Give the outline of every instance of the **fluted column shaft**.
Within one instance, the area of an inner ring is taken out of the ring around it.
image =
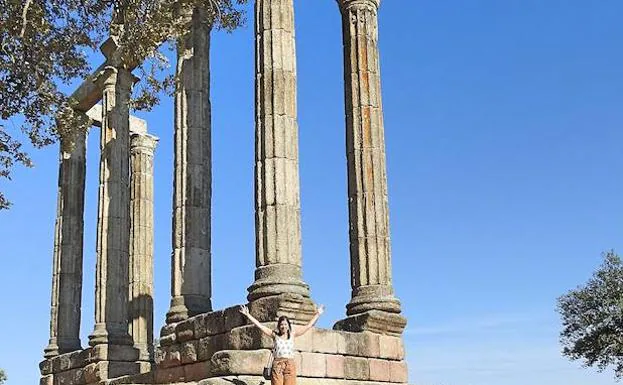
[[[85,132],[80,132],[72,144],[61,143],[59,162],[57,210],[54,241],[50,329],[49,345],[45,349],[44,357],[48,358],[81,348],[79,333],[80,333],[83,256],[84,200],[86,160]],[[68,150],[64,151],[65,146]]]
[[[205,11],[198,9],[193,12],[191,30],[178,44],[177,73],[179,81],[175,96],[175,148],[173,214],[173,243],[171,283],[171,305],[167,315],[167,323],[176,322],[197,314],[211,311],[211,184],[212,180],[211,163],[211,115],[210,92],[210,67],[209,58],[211,23]]]
[[[153,214],[154,198],[153,183],[153,158],[158,139],[150,135],[134,133],[131,137],[130,145],[131,159],[130,208],[130,270],[129,284],[130,314],[129,332],[134,342],[134,346],[139,352],[140,360],[153,361],[153,355],[153,244],[154,225]]]
[[[249,289],[249,300],[284,293],[295,293],[309,298],[309,288],[302,280],[300,199],[298,161],[298,137],[296,91],[296,61],[293,0],[255,0],[256,63],[256,148],[255,185],[256,225],[256,261],[255,282]]]
[[[91,346],[102,344],[131,345],[132,341],[128,333],[128,324],[129,238],[129,110],[128,104],[132,86],[135,80],[134,76],[126,69],[106,67],[98,80],[102,85],[103,91],[102,106],[102,122],[100,142],[99,197],[98,205],[95,309],[95,329],[89,337]]]
[[[400,313],[400,304],[393,294],[391,271],[391,261],[385,151],[378,44],[378,26],[377,13],[379,0],[338,0],[342,14],[343,31],[347,160],[350,236],[351,275],[352,297],[347,307],[347,314],[351,315],[371,310],[378,310],[394,313]]]

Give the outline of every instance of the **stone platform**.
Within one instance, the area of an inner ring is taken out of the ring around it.
[[[160,343],[156,350],[154,364],[138,361],[138,350],[126,347],[100,346],[65,354],[43,361],[40,366],[42,375],[41,385],[103,385],[140,384],[233,385],[269,384],[261,376],[272,346],[272,340],[253,325],[248,325],[245,318],[238,312],[239,306],[234,306],[223,310],[197,315],[181,322],[167,325],[162,328]],[[403,342],[400,337],[370,332],[351,332],[317,328],[313,328],[296,340],[296,360],[299,384],[348,385],[385,383],[403,384],[408,382]],[[276,322],[266,322],[267,327],[276,328]]]

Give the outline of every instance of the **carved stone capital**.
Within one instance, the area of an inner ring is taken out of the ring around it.
[[[130,146],[132,154],[139,153],[146,153],[153,154],[159,140],[159,138],[148,134],[132,133],[131,135]]]
[[[371,9],[378,10],[381,0],[337,0],[339,6],[342,12],[345,12],[354,9]]]

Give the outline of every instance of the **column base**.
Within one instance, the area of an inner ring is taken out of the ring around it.
[[[360,332],[367,331],[375,333],[396,336],[401,336],[406,326],[407,319],[399,314],[386,312],[377,310],[371,310],[366,312],[349,316],[346,318],[337,322],[333,327],[334,330],[348,331],[353,332]]]
[[[287,316],[293,324],[305,324],[311,320],[316,313],[316,306],[310,298],[295,294],[287,293],[268,297],[259,298],[249,302],[249,309],[252,315],[261,322],[271,322],[275,321],[281,316]]]
[[[79,339],[62,340],[62,339],[55,338],[50,340],[48,346],[44,350],[44,358],[49,358],[54,357],[58,355],[75,351],[82,349],[81,344]]]
[[[108,326],[104,323],[96,323],[93,333],[89,337],[89,345],[93,347],[99,345],[113,345],[128,346],[132,347],[133,343],[132,339],[128,332],[127,327],[125,328],[117,326],[109,325]]]
[[[358,287],[352,290],[352,296],[350,301],[346,306],[348,316],[359,314],[372,310],[377,310],[389,313],[401,313],[401,308],[400,301],[395,297],[391,286],[381,285],[368,285]]]
[[[255,281],[248,289],[249,293],[247,297],[248,301],[253,301],[263,297],[267,297],[284,294],[292,294],[307,298],[310,298],[309,286],[301,279],[302,275],[301,267],[290,264],[270,264],[272,265],[261,266],[255,269]]]
[[[185,295],[183,296],[176,296],[171,299],[170,308],[166,315],[166,323],[170,324],[179,322],[199,314],[211,312],[212,310],[211,298],[203,295]]]

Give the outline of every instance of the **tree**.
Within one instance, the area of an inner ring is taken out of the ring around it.
[[[597,368],[600,372],[607,368],[613,368],[617,379],[623,378],[623,267],[620,257],[613,251],[604,254],[604,261],[585,285],[570,291],[558,299],[558,311],[561,315],[563,328],[560,334],[560,341],[563,347],[562,354],[573,360],[581,360],[584,366]]]
[[[3,369],[0,369],[0,385],[2,385],[6,382],[7,378],[7,377]]]
[[[162,91],[171,92],[174,79],[172,75],[155,76],[169,66],[165,55],[159,50],[163,43],[173,42],[188,32],[189,15],[195,10],[202,10],[206,16],[206,22],[211,23],[217,28],[230,31],[244,23],[243,12],[239,6],[248,0],[0,0],[0,105],[0,179],[10,179],[12,169],[16,163],[29,167],[33,165],[22,145],[28,140],[36,149],[66,138],[70,139],[80,129],[86,129],[90,123],[83,115],[74,113],[76,101],[59,91],[60,86],[90,75],[91,67],[87,60],[87,53],[97,49],[109,35],[113,35],[118,43],[117,57],[121,59],[120,65],[133,68],[138,65],[141,79],[133,105],[135,109],[148,109],[158,102],[158,94]],[[0,210],[9,207],[10,203],[0,190]]]

